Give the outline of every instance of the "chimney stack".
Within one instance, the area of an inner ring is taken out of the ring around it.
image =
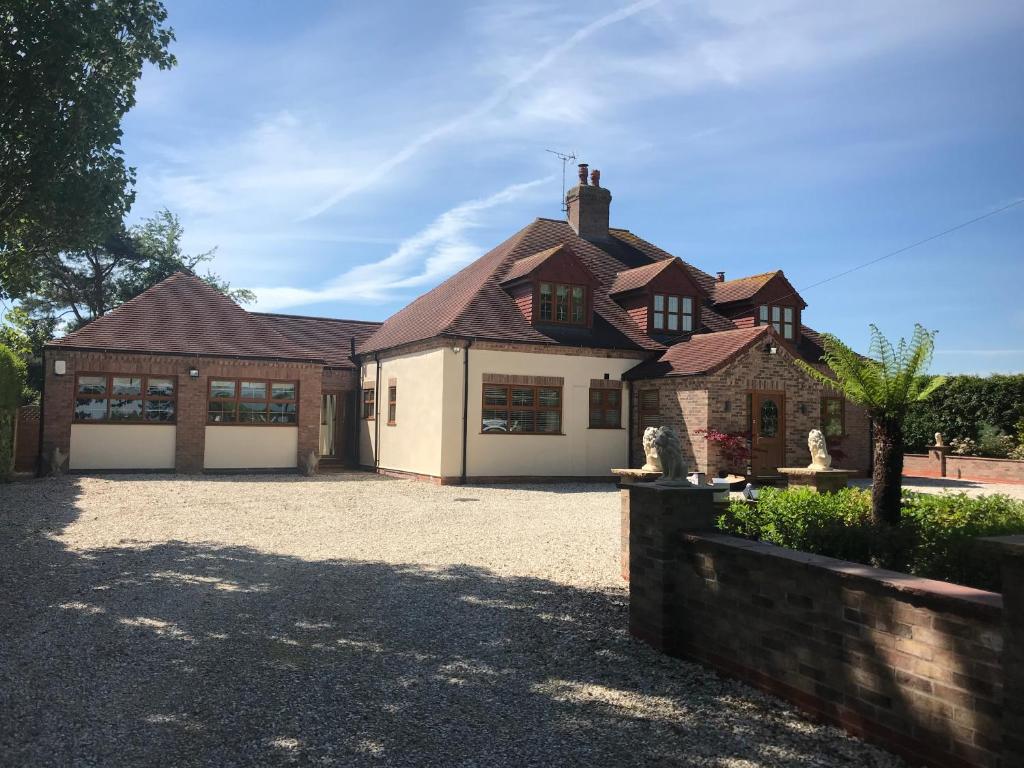
[[[725,272],[723,271],[718,271],[717,274],[717,282],[725,282]]]
[[[600,186],[600,171],[595,169],[590,175],[590,181],[588,185],[588,164],[582,162],[579,166],[579,183],[566,193],[566,205],[568,222],[579,236],[585,239],[605,239],[609,237],[609,223],[611,194],[607,189]]]

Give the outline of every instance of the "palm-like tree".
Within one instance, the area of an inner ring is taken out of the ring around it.
[[[897,525],[900,519],[904,446],[903,424],[910,406],[926,399],[947,381],[943,376],[930,377],[925,375],[932,359],[935,333],[917,324],[910,342],[901,338],[895,348],[874,325],[870,325],[872,340],[868,358],[860,355],[830,333],[822,335],[824,351],[822,360],[830,370],[832,376],[798,360],[797,364],[809,375],[823,385],[840,393],[847,399],[864,407],[872,419],[874,428],[872,503],[872,516],[876,522]]]

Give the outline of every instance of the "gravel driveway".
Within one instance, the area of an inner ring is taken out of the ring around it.
[[[609,486],[440,487],[367,475],[335,475],[316,478],[119,476],[27,481],[0,488],[0,763],[20,766],[247,765],[488,766],[897,766],[898,760],[829,728],[810,724],[781,703],[697,666],[659,655],[627,635],[627,593],[617,575],[618,494]]]

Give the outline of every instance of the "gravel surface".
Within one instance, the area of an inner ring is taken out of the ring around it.
[[[611,486],[440,487],[367,475],[184,478],[129,476],[33,480],[0,487],[0,764],[16,766],[250,765],[385,766],[899,766],[899,761],[834,729],[811,724],[780,702],[691,664],[664,657],[627,635],[628,594],[618,576],[618,494]]]
[[[963,492],[972,497],[1000,494],[1009,496],[1015,499],[1024,500],[1024,484],[994,483],[946,478],[903,477],[902,484],[904,489],[924,493],[936,494],[947,493],[959,493]],[[851,480],[851,485],[866,489],[871,488],[871,479],[860,478]]]

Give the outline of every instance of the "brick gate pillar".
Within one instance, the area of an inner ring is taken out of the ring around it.
[[[714,530],[716,511],[713,501],[714,488],[710,486],[648,484],[632,485],[629,489],[629,533],[630,633],[663,652],[674,656],[680,634],[672,622],[679,613],[674,609],[682,596],[676,594],[674,572],[680,565],[683,535],[688,532],[705,532]]]

